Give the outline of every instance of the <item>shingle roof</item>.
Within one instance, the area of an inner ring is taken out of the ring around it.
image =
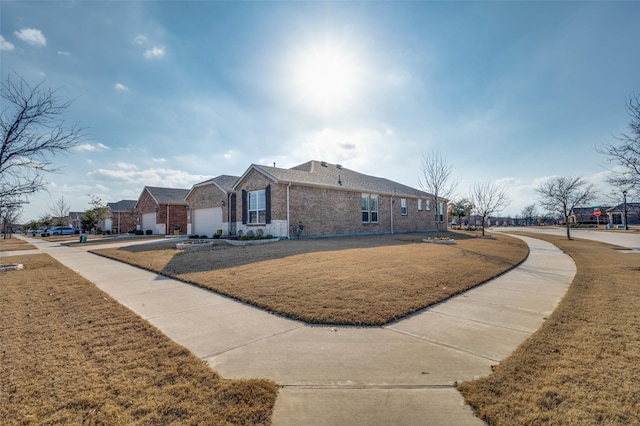
[[[238,176],[224,175],[219,176],[215,177],[196,184],[195,183],[194,187],[214,183],[224,191],[229,192],[233,191],[233,187],[239,178]]]
[[[130,211],[134,209],[137,202],[137,200],[122,200],[117,202],[111,203],[107,203],[107,207],[113,212],[117,212]]]
[[[371,192],[383,194],[403,195],[415,197],[426,197],[430,194],[402,184],[383,178],[363,174],[345,168],[340,165],[313,160],[288,169],[258,165],[251,165],[255,168],[278,182],[338,189],[362,192]]]
[[[184,200],[189,191],[188,189],[166,188],[156,187],[152,187],[146,186],[145,188],[156,201],[159,204],[186,204],[185,200]]]

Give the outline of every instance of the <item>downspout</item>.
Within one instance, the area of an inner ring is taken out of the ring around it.
[[[166,228],[165,230],[166,234],[164,235],[170,235],[169,228],[169,204],[167,204],[166,219]]]
[[[394,226],[393,217],[393,195],[391,195],[390,202],[390,216],[391,234],[394,234],[394,229],[393,224]]]
[[[291,182],[289,182],[287,186],[287,239],[290,239],[290,192]]]

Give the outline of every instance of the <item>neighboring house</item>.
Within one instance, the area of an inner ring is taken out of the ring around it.
[[[187,205],[185,198],[189,191],[188,189],[184,189],[153,187],[145,186],[135,205],[135,209],[138,216],[138,223],[137,228],[145,232],[149,230],[154,234],[166,235],[167,234],[186,234],[187,230]]]
[[[235,194],[232,188],[239,178],[238,176],[222,175],[194,185],[185,198],[188,205],[187,234],[211,237],[219,230],[222,230],[223,235],[231,235],[235,234],[235,228],[229,225],[235,224]]]
[[[345,168],[340,165],[317,161],[310,161],[292,168],[286,169],[252,164],[233,186],[237,200],[235,208],[235,221],[232,212],[222,219],[230,221],[228,229],[236,228],[232,234],[246,234],[250,231],[257,233],[259,229],[266,235],[270,234],[276,237],[295,237],[301,229],[301,236],[326,236],[414,232],[436,230],[434,209],[437,209],[439,222],[446,228],[447,212],[446,199],[437,206],[431,194],[382,178],[362,174]],[[234,199],[231,193],[228,200]]]
[[[81,220],[84,213],[85,212],[69,212],[68,217],[68,225],[74,228],[74,229],[81,230],[82,228]]]
[[[122,200],[114,203],[107,203],[108,212],[108,216],[104,221],[103,230],[117,234],[126,233],[136,229],[138,218],[135,208],[137,201],[135,200]]]
[[[624,203],[619,204],[619,205],[612,207],[606,209],[606,221],[613,225],[624,225]],[[640,203],[630,202],[626,202],[627,217],[628,225],[640,225]],[[603,210],[603,216],[605,211]]]
[[[601,216],[597,217],[594,213],[595,211],[594,207],[576,207],[571,210],[569,217],[569,223],[580,224],[602,224],[606,223],[608,219],[606,218],[605,211],[609,208],[604,206],[600,208]]]

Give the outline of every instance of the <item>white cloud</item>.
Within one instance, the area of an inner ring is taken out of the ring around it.
[[[160,47],[154,46],[154,47],[145,51],[143,55],[145,59],[152,59],[159,58],[163,57],[165,53],[165,49],[164,47]]]
[[[206,180],[206,176],[202,175],[194,175],[184,171],[171,169],[157,168],[142,170],[127,170],[121,169],[117,170],[99,169],[92,171],[87,174],[90,179],[102,182],[109,182],[122,184],[137,185],[142,189],[142,186],[155,186],[190,189],[193,184]]]
[[[18,31],[15,31],[15,35],[20,39],[25,42],[32,45],[39,46],[46,46],[46,39],[40,30],[36,29],[28,28],[24,28]]]
[[[163,164],[161,163],[166,163],[166,158],[152,158],[152,160],[153,162]]]
[[[73,148],[78,151],[85,151],[89,152],[105,150],[109,149],[110,148],[101,143],[94,144],[84,143],[86,144],[81,144]]]
[[[65,51],[58,51],[57,54],[63,56],[70,56],[70,53]]]
[[[147,37],[143,35],[138,35],[133,39],[134,44],[141,45],[145,44],[147,41]]]
[[[128,170],[136,170],[137,168],[138,167],[134,164],[125,163],[121,162],[119,162],[115,165],[121,169]]]
[[[123,92],[129,91],[129,88],[126,86],[120,83],[116,83],[114,87],[115,87],[115,90],[120,91],[125,91]]]
[[[14,44],[6,40],[0,34],[0,50],[9,51],[15,50],[13,49],[15,48]]]

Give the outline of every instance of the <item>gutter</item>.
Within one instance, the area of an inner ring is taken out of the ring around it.
[[[287,239],[290,239],[290,192],[291,182],[289,182],[287,186],[287,229],[286,233],[287,235]]]

